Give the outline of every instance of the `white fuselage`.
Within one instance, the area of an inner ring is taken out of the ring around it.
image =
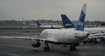
[[[45,29],[47,30],[43,30],[41,34],[41,36],[47,38],[47,39],[52,41],[55,40],[59,42],[68,43],[76,43],[88,37],[87,34],[89,33],[84,31],[79,31],[72,29]]]
[[[89,37],[86,38],[97,38],[101,37],[105,38],[105,28],[84,28],[84,31],[89,32]],[[74,28],[62,28],[65,29],[76,29]],[[103,32],[103,33],[102,34],[102,32]]]

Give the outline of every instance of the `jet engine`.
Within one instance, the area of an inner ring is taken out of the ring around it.
[[[31,45],[36,48],[40,47],[40,45],[41,45],[39,40],[32,40],[32,41]]]

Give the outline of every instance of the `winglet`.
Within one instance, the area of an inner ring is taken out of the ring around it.
[[[61,14],[61,16],[64,28],[75,28],[75,26],[71,21],[65,14]]]
[[[83,31],[84,31],[84,26],[86,13],[86,8],[87,4],[86,2],[83,6],[83,7],[81,11],[81,12],[77,25],[76,30]]]

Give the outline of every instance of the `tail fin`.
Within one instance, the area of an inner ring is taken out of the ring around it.
[[[40,27],[40,25],[41,25],[39,21],[36,21],[38,27]]]
[[[84,26],[86,13],[86,8],[87,4],[86,2],[83,6],[83,8],[82,8],[80,16],[78,21],[77,24],[76,30],[83,31],[84,31]]]
[[[69,19],[65,14],[61,14],[63,24],[64,28],[75,28],[75,26]]]

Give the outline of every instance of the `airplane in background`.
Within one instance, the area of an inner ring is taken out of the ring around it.
[[[58,25],[44,25],[42,24],[38,21],[36,21],[38,27],[43,28],[62,28],[64,26]]]
[[[47,29],[43,30],[39,37],[37,38],[32,38],[31,37],[32,41],[31,45],[36,48],[40,47],[41,44],[40,41],[44,41],[45,44],[44,51],[50,51],[49,43],[52,44],[58,44],[56,45],[61,44],[70,45],[70,50],[75,50],[76,48],[76,46],[78,46],[80,41],[81,41],[89,36],[89,33],[85,31],[84,30],[84,25],[86,13],[86,4],[87,6],[86,2],[83,6],[82,10],[81,11],[80,17],[78,21],[77,26],[75,29]]]
[[[67,29],[71,29],[72,28],[73,29],[77,27],[71,22],[71,21],[65,14],[61,14],[62,22],[63,22],[64,30],[66,28]],[[83,29],[91,34],[95,34],[94,35],[98,33],[100,34],[98,35],[103,35],[104,34],[105,36],[105,28],[85,28]]]
[[[98,38],[99,39],[100,38],[100,39],[105,39],[105,28],[84,28],[85,31],[89,32],[90,35],[89,36],[86,40],[84,40],[85,43],[87,41],[87,42],[90,42],[91,39],[91,42],[95,42],[95,44],[97,44],[97,40],[95,40],[95,38]],[[65,14],[61,14],[61,18],[62,18],[63,26],[65,27],[63,29],[73,29],[76,28],[75,25],[71,21]],[[89,39],[88,41],[87,39]],[[94,39],[93,38],[94,38]],[[92,40],[93,39],[93,40]]]

